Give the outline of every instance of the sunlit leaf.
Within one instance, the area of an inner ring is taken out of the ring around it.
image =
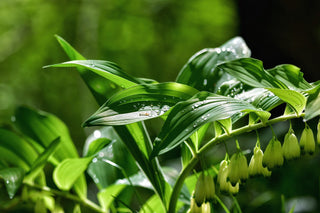
[[[270,115],[270,113],[256,108],[247,102],[228,97],[218,95],[206,92],[200,92],[192,98],[186,101],[178,103],[171,111],[158,136],[155,141],[153,151],[151,156],[157,156],[158,154],[162,154],[171,150],[180,144],[189,137],[189,136],[203,125],[209,122],[220,120],[228,118],[237,113],[253,111],[258,114],[260,118],[264,121],[268,119]]]
[[[102,148],[111,143],[111,140],[107,138],[99,138],[95,140],[94,140],[89,144],[87,149],[84,149],[84,157],[94,156],[92,155],[94,155],[102,149]]]
[[[40,154],[31,167],[29,172],[28,173],[25,178],[25,181],[30,181],[32,180],[40,173],[47,162],[49,158],[56,150],[61,141],[60,142],[60,138],[59,137],[50,143],[50,144],[44,152]]]
[[[297,91],[286,89],[268,88],[268,90],[275,94],[277,96],[282,100],[290,105],[295,111],[297,115],[300,115],[304,109],[306,105],[306,97]]]
[[[112,185],[99,192],[97,196],[98,196],[99,203],[100,203],[102,207],[106,212],[109,208],[110,204],[114,201],[115,197],[117,197],[121,192],[121,191],[125,189],[126,185],[118,184],[116,185]]]
[[[123,88],[126,88],[137,85],[137,84],[142,83],[140,80],[130,76],[121,70],[121,69],[118,65],[114,63],[109,61],[95,60],[74,60],[72,61],[64,62],[64,63],[45,66],[45,68],[52,67],[70,67],[85,68],[111,81],[115,84]]]
[[[242,58],[235,60],[231,61],[218,65],[216,69],[222,72],[226,72],[242,82],[253,87],[266,88],[264,87],[273,88],[282,88],[286,89],[288,88],[285,84],[268,72],[264,70],[263,66],[262,61],[256,59],[250,58]]]
[[[10,131],[5,129],[0,128],[0,160],[3,160],[10,163],[12,165],[18,166],[24,168],[27,172],[30,168],[30,167],[33,163],[37,157],[38,154],[34,148],[29,143],[29,142],[24,139],[13,132]]]
[[[23,180],[25,171],[21,168],[15,167],[13,168],[8,168],[0,170],[0,179],[1,177],[4,181],[10,199],[12,199],[17,191],[21,185]]]
[[[177,83],[161,83],[159,84],[138,85],[119,92],[113,96],[93,115],[84,123],[85,126],[106,125],[121,125],[128,124],[161,116],[179,101],[186,100],[198,92],[197,90],[189,86]]]
[[[306,90],[312,88],[311,84],[310,84],[303,78],[303,74],[304,73],[300,72],[300,68],[290,64],[282,64],[284,65],[279,65],[271,69],[267,70],[266,71],[276,78],[282,82],[290,89],[302,90]]]
[[[78,178],[82,175],[87,168],[92,159],[92,157],[89,157],[85,158],[78,158],[66,159],[61,162],[54,170],[53,175],[53,179],[56,185],[62,190],[70,190],[70,189]]]
[[[314,93],[310,94],[307,100],[306,108],[305,111],[305,115],[304,120],[306,121],[310,120],[315,117],[320,115],[320,88],[318,88]]]
[[[216,66],[224,62],[240,58],[246,57],[250,57],[251,53],[249,49],[244,41],[241,37],[235,37],[229,41],[218,48],[210,48],[204,49],[200,51],[191,57],[188,62],[184,66],[178,75],[176,80],[177,82],[189,85],[201,91],[205,90],[213,92],[216,92],[218,87],[225,81],[230,80],[230,76],[227,74],[218,70],[215,70]]]
[[[140,210],[139,212],[142,213],[162,213],[166,211],[161,204],[161,200],[160,199],[157,195],[154,195],[148,199],[144,204]]]

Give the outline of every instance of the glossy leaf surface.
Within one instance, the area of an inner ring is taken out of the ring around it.
[[[125,189],[126,185],[116,184],[118,185],[112,185],[99,192],[97,196],[98,196],[99,203],[100,203],[102,207],[106,212],[109,208],[110,204],[114,201],[115,197],[117,197],[121,192],[121,191]]]
[[[161,84],[138,85],[119,92],[113,96],[93,115],[85,122],[84,126],[107,125],[123,125],[145,120],[161,116],[179,101],[186,100],[198,92],[197,90],[189,86],[177,83],[159,83]]]
[[[23,180],[25,171],[21,168],[15,167],[13,168],[8,168],[0,170],[0,179],[1,177],[4,181],[10,199],[12,199],[17,191],[21,185]]]
[[[241,37],[235,37],[218,48],[210,48],[204,49],[198,52],[190,58],[188,62],[184,66],[178,75],[176,80],[177,82],[189,85],[201,91],[204,90],[214,92],[216,91],[220,84],[227,80],[230,80],[230,76],[225,73],[215,69],[217,65],[221,64],[221,63],[239,58],[250,57],[251,53],[249,49],[244,41]]]
[[[260,118],[264,121],[268,119],[271,113],[261,110],[259,110],[249,103],[232,98],[205,92],[201,92],[187,101],[181,102],[174,107],[170,113],[158,137],[155,141],[154,148],[151,156],[157,156],[158,154],[162,154],[171,150],[180,144],[204,124],[214,121],[228,118],[237,113],[253,111],[258,114]]]

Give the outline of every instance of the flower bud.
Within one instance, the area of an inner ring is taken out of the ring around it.
[[[301,135],[300,142],[300,146],[302,151],[306,153],[313,154],[315,150],[315,142],[313,132],[311,128],[306,124],[305,128],[302,133]]]
[[[262,163],[268,167],[270,169],[271,169],[277,166],[282,166],[284,161],[283,156],[282,149],[280,141],[273,137],[268,144],[263,157]]]
[[[244,181],[245,180],[248,178],[248,166],[246,157],[244,156],[242,152],[238,151],[237,153],[233,154],[233,156],[231,158],[230,163],[228,167],[228,177],[230,181],[233,186],[237,184],[240,180]]]
[[[207,203],[203,203],[201,207],[202,213],[211,213],[211,207],[210,202],[205,202]]]
[[[193,198],[191,198],[190,209],[189,208],[188,213],[202,213],[202,206],[199,207],[196,203],[195,199]]]
[[[249,175],[252,176],[258,175],[262,175],[266,177],[270,176],[271,175],[271,171],[267,170],[269,169],[265,167],[264,168],[262,163],[263,157],[263,152],[260,147],[256,146],[254,149],[254,153],[251,158],[249,165]]]
[[[196,183],[196,189],[195,187],[194,197],[196,204],[200,207],[205,200],[206,198],[206,188],[207,186],[205,184],[205,176],[203,172],[202,171]]]
[[[206,185],[205,192],[205,197],[206,195],[205,199],[206,203],[208,201],[210,201],[210,202],[214,200],[215,194],[215,187],[213,179],[210,175],[206,175],[205,178],[205,187]]]
[[[232,185],[228,180],[227,182],[228,170],[228,162],[227,160],[223,160],[220,164],[220,166],[217,181],[219,185],[220,189],[220,191],[224,192],[229,193],[235,194],[238,193],[239,189],[239,182],[235,185],[237,186],[232,186]]]
[[[294,159],[300,157],[300,148],[297,137],[296,136],[294,133],[293,129],[290,128],[288,132],[285,136],[284,141],[282,148],[283,152],[283,156],[288,160]]]

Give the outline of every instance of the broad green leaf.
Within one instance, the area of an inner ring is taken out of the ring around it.
[[[65,159],[70,158],[77,158],[78,154],[75,146],[69,134],[69,132],[66,126],[60,119],[53,115],[42,111],[37,110],[33,110],[29,108],[25,107],[18,107],[15,113],[15,123],[18,128],[26,135],[31,138],[43,147],[42,151],[49,146],[52,141],[58,137],[60,137],[61,142],[55,153],[49,159],[49,161],[56,165]],[[84,175],[81,175],[74,186],[75,190],[80,197],[86,197],[86,189],[87,191],[86,181]]]
[[[232,122],[231,117],[221,120],[219,120],[217,121],[227,134],[231,134],[230,133],[232,130]]]
[[[295,111],[297,115],[301,115],[301,114],[304,109],[306,105],[306,97],[300,93],[296,91],[287,89],[268,88],[267,88],[270,91],[280,98],[282,100],[290,105]]]
[[[42,170],[47,162],[49,158],[56,150],[61,141],[60,140],[60,136],[50,143],[50,144],[43,153],[41,153],[32,165],[29,172],[28,173],[25,178],[25,181],[29,182],[33,180]]]
[[[304,73],[300,72],[300,68],[290,64],[282,64],[284,65],[279,65],[271,69],[267,70],[265,70],[277,79],[284,83],[289,89],[296,90],[307,90],[312,88],[311,84],[310,84],[303,78],[303,74]]]
[[[314,93],[310,94],[308,98],[307,97],[307,102],[305,110],[305,115],[304,120],[306,121],[310,120],[315,117],[320,115],[320,88],[318,88]]]
[[[249,90],[239,94],[234,97],[236,99],[242,100],[247,102],[251,104],[257,108],[260,108],[266,111],[269,111],[284,102],[279,98],[280,97],[274,95],[273,93],[266,89],[262,88],[256,88]]]
[[[85,158],[73,158],[63,160],[54,170],[53,175],[53,179],[58,188],[62,190],[70,190],[70,189],[78,178],[82,175],[87,168],[89,164],[92,160],[92,157],[89,157]]]
[[[139,79],[130,76],[121,70],[121,69],[118,65],[114,63],[109,61],[95,60],[72,60],[74,61],[70,61],[58,64],[50,65],[44,67],[44,68],[53,67],[69,67],[84,68],[90,70],[95,73],[109,80],[115,84],[123,88],[126,88],[137,85],[137,84],[142,83]]]
[[[23,180],[25,171],[21,168],[15,167],[13,168],[8,168],[0,170],[0,179],[1,177],[4,181],[10,199],[12,199],[17,191],[21,185]]]
[[[171,150],[180,144],[204,124],[211,122],[228,118],[238,113],[252,111],[258,114],[262,121],[268,120],[270,113],[256,108],[252,105],[246,102],[229,97],[221,96],[216,94],[205,92],[200,92],[192,98],[184,102],[180,102],[173,108],[163,126],[159,135],[156,139],[154,144],[154,148],[152,152],[152,157],[162,154]]]
[[[94,140],[89,144],[87,149],[84,149],[84,157],[94,156],[92,155],[94,155],[102,149],[102,148],[111,143],[111,140],[107,138],[99,138],[95,140]]]
[[[146,201],[142,207],[139,212],[142,213],[161,213],[166,212],[166,209],[161,205],[161,201],[159,197],[157,195],[153,195]]]
[[[30,144],[24,139],[13,132],[10,131],[5,129],[0,128],[0,160],[3,160],[9,162],[13,165],[21,167],[28,171],[33,163],[37,157],[38,154],[31,144]]]
[[[118,184],[116,185],[112,185],[99,192],[97,196],[100,204],[101,204],[103,210],[108,211],[110,204],[114,201],[115,197],[117,197],[121,192],[123,190],[126,188],[126,185],[122,184]]]
[[[123,125],[158,117],[162,115],[178,102],[184,100],[188,99],[198,92],[197,90],[189,86],[177,83],[161,83],[157,84],[138,85],[119,92],[114,95],[93,115],[84,123],[85,126],[108,125]]]
[[[264,70],[262,62],[259,60],[251,58],[243,58],[231,61],[218,65],[216,69],[222,72],[226,72],[242,82],[253,87],[264,88],[266,87],[271,88],[282,88],[286,89],[288,88],[285,84],[268,72]]]
[[[244,41],[241,37],[235,37],[224,44],[218,48],[210,48],[204,49],[198,52],[190,58],[188,62],[184,66],[178,75],[176,80],[177,82],[189,85],[201,91],[204,90],[215,92],[221,83],[227,81],[225,80],[230,80],[230,76],[225,73],[219,71],[215,69],[217,65],[221,64],[221,63],[239,58],[250,57],[251,53],[249,49]]]
[[[101,76],[95,73],[90,70],[84,68],[78,67],[77,69],[86,84],[97,101],[100,105],[104,103],[107,99],[109,97],[114,93],[117,91],[121,90],[120,86],[117,85],[108,80]],[[58,36],[56,36],[57,40],[60,44],[61,46],[68,56],[70,60],[85,60],[85,57],[84,57],[78,52],[66,41],[62,38]]]

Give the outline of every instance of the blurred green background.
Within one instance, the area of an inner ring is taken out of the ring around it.
[[[99,59],[113,61],[120,65],[130,75],[155,79],[159,81],[174,81],[180,69],[194,53],[204,48],[219,46],[231,38],[239,35],[243,37],[252,51],[252,56],[263,61],[266,68],[270,68],[279,64],[290,63],[301,67],[308,81],[320,80],[320,74],[318,66],[320,45],[320,1],[316,0],[277,0],[263,0],[258,2],[251,0],[177,0],[30,0],[0,0],[0,126],[9,122],[16,106],[27,105],[55,114],[66,123],[80,153],[86,137],[86,133],[81,124],[98,106],[75,69],[41,69],[46,65],[62,62],[68,59],[53,36],[57,34],[64,38],[88,59]],[[317,178],[311,182],[319,185]],[[314,166],[311,161],[310,166]]]

